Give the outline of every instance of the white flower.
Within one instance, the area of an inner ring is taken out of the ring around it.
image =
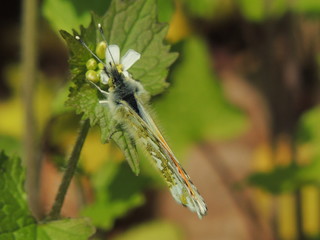
[[[118,70],[120,72],[126,77],[130,76],[129,72],[127,71],[134,63],[140,59],[141,55],[141,54],[131,49],[128,50],[125,55],[120,58],[120,50],[118,45],[109,45],[106,50],[106,66],[108,71],[110,68],[115,66]],[[103,72],[101,75],[101,81],[103,84],[107,84],[109,79],[109,77]]]

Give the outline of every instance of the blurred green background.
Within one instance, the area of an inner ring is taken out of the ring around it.
[[[137,178],[131,171],[122,154],[114,144],[101,144],[99,128],[92,128],[86,140],[77,174],[70,188],[63,210],[63,215],[67,217],[88,216],[99,230],[92,239],[198,239],[266,239],[294,240],[299,239],[320,239],[320,127],[319,89],[320,37],[320,0],[158,0],[158,17],[160,22],[170,23],[166,40],[180,56],[171,68],[167,81],[171,84],[168,89],[151,100],[152,109],[162,130],[170,145],[188,172],[206,201],[209,209],[208,215],[201,220],[184,208],[175,203],[157,173],[146,160],[141,160],[141,174]],[[107,9],[111,1],[91,0],[44,0],[37,3],[36,9],[38,16],[36,23],[35,43],[26,42],[31,31],[24,23],[29,0],[22,1],[9,1],[1,23],[1,38],[0,121],[0,148],[8,153],[36,159],[33,166],[25,166],[34,170],[34,178],[39,180],[37,186],[27,185],[27,193],[40,192],[39,197],[30,205],[40,218],[49,211],[61,178],[65,163],[77,135],[80,118],[63,104],[68,96],[69,81],[68,50],[58,31],[62,29],[70,31],[89,24],[91,10],[101,16]],[[36,70],[30,73],[28,66],[29,58],[36,58]],[[35,47],[35,56],[28,55],[28,51],[23,48],[24,44]],[[25,80],[31,75],[32,80]]]

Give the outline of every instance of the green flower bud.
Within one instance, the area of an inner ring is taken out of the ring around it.
[[[98,63],[98,68],[99,70],[103,70],[104,68],[104,64],[100,63]]]
[[[86,66],[88,70],[95,70],[96,69],[98,64],[97,65],[97,61],[93,58],[91,58],[87,61]]]
[[[103,42],[99,42],[96,47],[96,55],[101,59],[105,59],[105,54],[107,46],[106,42],[102,41]]]
[[[85,75],[87,80],[94,82],[99,82],[100,80],[100,76],[96,71],[92,70],[88,70]]]

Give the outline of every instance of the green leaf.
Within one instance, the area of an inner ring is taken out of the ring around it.
[[[319,148],[320,140],[320,132],[319,128],[320,114],[320,107],[317,106],[302,115],[299,122],[295,138],[297,144],[303,144],[304,146],[308,146],[309,151],[312,162],[307,165],[299,166],[294,164],[284,167],[278,167],[271,171],[260,173],[255,173],[249,176],[248,183],[254,186],[258,187],[274,194],[280,194],[286,192],[292,192],[307,184],[320,185],[320,152]]]
[[[99,104],[97,96],[97,91],[90,86],[86,85],[82,85],[81,89],[70,88],[70,95],[74,95],[67,100],[67,105],[73,107],[77,114],[83,114],[81,118],[90,120],[90,125],[93,126],[97,124],[100,126],[101,132],[101,136],[102,142],[107,142],[111,133],[114,128],[112,124],[112,120],[108,108],[100,104]]]
[[[303,114],[300,119],[295,137],[296,143],[304,146],[308,146],[311,162],[310,164],[299,166],[294,164],[284,167],[278,167],[269,172],[259,173],[255,173],[248,177],[248,182],[249,184],[274,194],[279,194],[287,192],[292,192],[307,184],[320,185],[320,151],[319,147],[320,141],[320,132],[319,128],[320,116],[320,107],[317,106]]]
[[[18,228],[13,231],[7,232],[1,232],[0,230],[0,240],[32,240],[37,239],[36,234],[36,224],[32,224],[22,228]]]
[[[319,146],[320,140],[320,130],[318,126],[319,126],[320,118],[320,107],[318,106],[317,106],[308,111],[302,115],[299,121],[298,130],[296,136],[296,140],[300,143],[307,143],[311,144],[315,147]]]
[[[39,224],[37,228],[37,239],[42,240],[59,240],[63,239],[74,240],[86,240],[96,231],[92,225],[90,220],[86,218],[79,218],[77,219],[66,219],[55,221],[47,223]]]
[[[101,18],[96,17],[95,22],[101,22],[104,28],[106,38],[109,44],[117,44],[120,48],[123,54],[129,49],[133,49],[140,53],[142,56],[140,60],[130,68],[130,73],[132,73],[133,77],[141,82],[146,90],[152,95],[161,93],[168,85],[165,81],[168,73],[168,67],[174,62],[177,57],[177,53],[169,53],[170,46],[163,43],[168,27],[166,24],[161,24],[157,22],[156,2],[153,0],[146,1],[142,0],[131,1],[127,0],[126,1],[114,0],[105,15]]]
[[[226,0],[196,0],[198,1],[190,0],[183,0],[188,10],[192,15],[203,18],[212,18],[216,12],[217,8],[217,6],[221,6],[225,1]]]
[[[249,176],[247,180],[248,184],[257,187],[273,194],[279,194],[287,192],[291,192],[298,188],[297,184],[296,177],[298,170],[299,172],[299,167],[295,165],[291,165],[286,167],[279,167],[269,172],[260,172],[254,173]]]
[[[244,16],[249,19],[255,21],[262,21],[266,16],[265,1],[261,0],[241,0],[237,3],[240,5],[240,8]]]
[[[86,240],[94,233],[94,229],[87,219],[66,219],[38,224],[31,214],[26,199],[26,194],[23,188],[25,179],[25,171],[22,167],[20,158],[16,157],[12,157],[10,158],[0,151],[0,221],[0,240],[32,240],[36,239],[43,240],[58,240],[62,239],[77,240],[81,239]]]
[[[294,164],[287,166],[282,167],[278,167],[268,172],[259,172],[251,174],[246,181],[250,185],[257,187],[273,194],[280,194],[284,193],[293,192],[306,185],[320,185],[320,174],[319,176],[320,168],[320,158],[318,155],[310,164],[301,166]]]
[[[259,0],[239,0],[237,3],[239,6],[242,13],[248,20],[255,21],[263,21],[267,18],[282,17],[287,11],[294,12],[301,14],[302,13],[309,16],[320,16],[320,2],[317,0],[298,0],[291,2],[284,0],[275,0],[271,1]]]
[[[82,211],[82,215],[89,217],[93,222],[95,226],[105,229],[111,229],[116,219],[117,219],[123,216],[131,209],[139,206],[144,203],[144,197],[141,192],[147,185],[150,180],[142,176],[138,177],[134,176],[126,164],[122,163],[118,163],[110,160],[96,173],[91,178],[94,188],[95,198],[95,202],[85,207]]]
[[[28,207],[26,199],[27,197],[24,191],[24,184],[25,174],[24,170],[21,165],[21,161],[18,157],[14,157],[10,158],[5,155],[3,151],[0,151],[0,196],[1,194],[0,203],[0,233],[9,233],[13,236],[15,231],[27,227],[35,222]]]
[[[144,239],[161,240],[165,239],[166,240],[180,240],[185,239],[183,236],[182,232],[178,227],[173,224],[169,222],[163,221],[155,221],[137,226],[129,230],[123,234],[118,237],[117,237],[113,240],[139,240]]]
[[[223,90],[216,77],[212,72],[209,53],[204,42],[196,37],[188,40],[183,44],[182,51],[183,58],[171,74],[172,85],[170,89],[162,96],[155,101],[154,104],[159,121],[165,130],[165,134],[172,143],[172,147],[178,155],[182,153],[186,147],[197,140],[208,139],[212,139],[225,140],[237,136],[245,130],[247,125],[246,117],[240,110],[228,103],[223,94]]]
[[[0,135],[0,149],[5,149],[7,154],[13,155],[13,154],[17,155],[21,155],[22,153],[22,147],[21,140],[12,136],[6,135]]]
[[[97,0],[93,0],[89,1],[85,0],[44,0],[42,6],[42,14],[48,21],[51,25],[54,30],[58,32],[60,29],[64,29],[67,31],[71,31],[78,26],[82,25],[86,25],[90,23],[90,12],[93,11],[99,14],[103,14],[109,5],[112,0],[103,0],[105,1]]]
[[[319,149],[320,141],[320,131],[319,127],[320,115],[320,106],[317,106],[313,108],[306,112],[300,117],[297,130],[295,136],[296,143],[302,145],[308,149],[309,153],[311,159],[316,159],[319,155],[320,157],[320,147]]]
[[[158,18],[160,22],[168,22],[170,21],[172,16],[174,12],[174,4],[173,0],[157,0],[158,10]]]

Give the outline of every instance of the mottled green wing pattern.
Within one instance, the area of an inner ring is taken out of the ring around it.
[[[127,161],[133,172],[138,176],[140,172],[138,154],[136,144],[133,138],[125,131],[119,126],[117,131],[112,135],[112,138],[124,154]]]
[[[172,195],[177,202],[187,207],[192,211],[197,213],[200,219],[205,215],[207,210],[206,205],[202,197],[198,192],[196,188],[191,181],[188,175],[177,160],[157,128],[149,114],[145,110],[141,103],[138,101],[141,117],[131,108],[127,102],[121,101],[120,105],[117,109],[117,114],[125,131],[127,131],[137,143],[153,161],[157,169],[159,170],[169,187]]]

